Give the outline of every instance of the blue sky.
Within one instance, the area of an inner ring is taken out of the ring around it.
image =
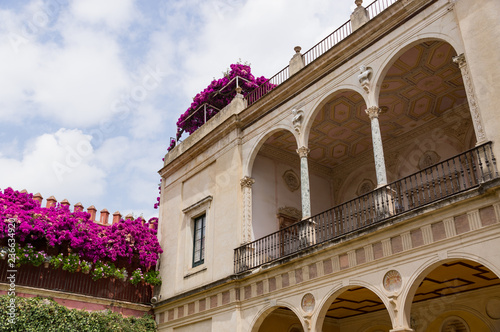
[[[175,135],[177,118],[186,110],[194,96],[238,60],[249,62],[255,75],[270,77],[287,65],[294,52],[293,47],[298,45],[307,50],[346,21],[355,5],[351,0],[316,0],[307,2],[300,0],[159,0],[136,1],[132,0],[58,0],[10,1],[1,0],[0,6],[0,188],[26,189],[34,193],[39,192],[46,198],[53,194],[59,201],[65,198],[72,204],[80,202],[86,207],[93,205],[99,210],[106,208],[112,213],[118,210],[124,215],[130,213],[147,217],[158,216],[153,207],[157,197],[158,173],[171,136]]]

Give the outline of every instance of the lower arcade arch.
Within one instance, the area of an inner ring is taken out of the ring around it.
[[[316,332],[341,332],[345,331],[368,332],[389,332],[392,328],[391,317],[387,308],[382,300],[374,291],[362,286],[348,286],[332,294],[324,303],[318,314],[318,319],[316,325]]]
[[[467,259],[453,259],[436,263],[422,272],[415,280],[410,289],[404,311],[411,328],[417,332],[444,332],[453,331],[458,332],[481,331],[500,331],[500,278],[487,267],[480,263]]]
[[[291,309],[285,306],[276,306],[267,309],[263,312],[259,314],[253,325],[251,332],[304,332],[304,328],[301,321],[296,313]]]

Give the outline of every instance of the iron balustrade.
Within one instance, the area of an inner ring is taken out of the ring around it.
[[[234,265],[235,273],[240,273],[293,254],[322,243],[340,238],[345,235],[365,228],[401,214],[479,186],[483,182],[498,178],[498,172],[495,158],[491,146],[491,141],[417,172],[304,220],[298,222],[269,235],[235,249],[234,258]]]
[[[318,58],[329,50],[352,33],[351,23],[350,19],[333,32],[318,43],[303,54],[304,63],[306,66]],[[287,66],[260,86],[249,93],[246,97],[248,106],[254,103],[265,95],[277,86],[281,84],[289,78],[289,66]],[[376,0],[366,7],[370,20],[399,0]]]

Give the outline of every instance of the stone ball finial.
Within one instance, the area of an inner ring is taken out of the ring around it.
[[[363,1],[364,0],[355,0],[355,3],[358,7],[362,5]]]
[[[296,53],[300,53],[301,49],[301,47],[300,46],[296,46],[295,48],[294,46],[294,50]]]
[[[237,94],[241,94],[242,90],[242,88],[238,86],[237,88],[236,86],[236,90]]]

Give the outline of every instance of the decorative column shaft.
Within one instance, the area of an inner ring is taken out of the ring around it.
[[[376,172],[377,182],[377,188],[387,184],[387,178],[384,157],[382,141],[378,116],[382,110],[377,106],[372,106],[365,111],[369,117],[371,121],[372,140],[373,146],[374,155]]]
[[[481,117],[477,106],[474,89],[472,83],[468,66],[464,55],[463,53],[459,55],[452,58],[453,62],[457,63],[461,71],[463,79],[467,97],[468,102],[476,136],[477,145],[487,142],[487,139],[484,130]]]
[[[240,182],[242,188],[243,194],[243,219],[242,236],[242,240],[243,244],[248,243],[252,241],[252,186],[255,182],[255,180],[247,176],[245,176]]]
[[[302,214],[303,219],[311,216],[310,197],[309,181],[308,162],[307,157],[310,151],[307,147],[303,146],[296,150],[300,157],[300,162],[301,170],[300,168],[301,176],[301,192]]]

